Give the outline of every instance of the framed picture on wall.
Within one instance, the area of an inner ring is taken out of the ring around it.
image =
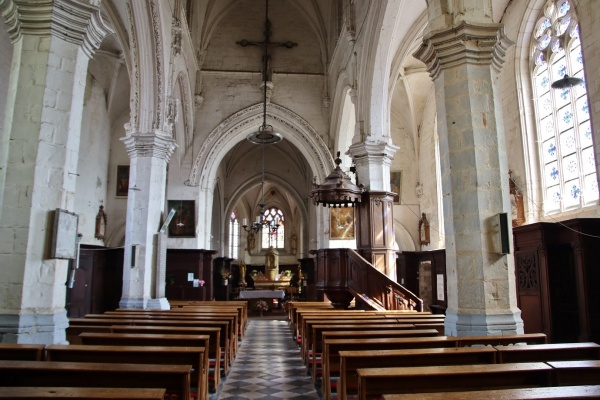
[[[330,208],[330,239],[337,240],[354,239],[355,235],[354,212],[354,207],[344,207],[340,208]]]
[[[168,233],[169,237],[195,237],[195,200],[168,200],[168,210],[174,209],[175,213],[172,218],[169,224]]]
[[[391,192],[397,193],[394,197],[393,202],[395,204],[400,204],[401,194],[401,182],[402,172],[400,171],[391,171],[390,174]]]
[[[116,197],[127,197],[129,188],[129,183],[130,165],[117,165],[116,184]]]

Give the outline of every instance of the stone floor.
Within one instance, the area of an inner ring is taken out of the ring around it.
[[[292,339],[291,331],[283,314],[279,315],[267,314],[263,317],[251,317],[247,328],[245,337],[241,343],[238,354],[228,375],[217,392],[210,396],[210,400],[225,399],[271,399],[275,400],[288,399],[322,399],[320,393],[313,384],[311,378],[302,362],[299,349]]]

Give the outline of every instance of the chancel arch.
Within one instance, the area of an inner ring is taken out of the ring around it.
[[[262,123],[263,104],[256,104],[233,115],[225,120],[208,135],[196,158],[189,177],[190,184],[198,187],[199,202],[206,205],[205,209],[210,209],[209,205],[213,202],[212,191],[221,161],[230,150],[239,142],[246,140],[246,136],[257,129]],[[307,163],[318,181],[322,181],[333,168],[333,160],[325,143],[317,132],[301,117],[289,109],[270,103],[267,107],[267,123],[271,124],[275,130],[282,132],[285,140],[290,142],[300,153],[305,155]],[[198,243],[200,247],[206,246],[206,240],[211,234],[206,228],[210,225],[210,215],[199,215],[200,220],[207,221],[203,230],[200,226],[198,233]]]

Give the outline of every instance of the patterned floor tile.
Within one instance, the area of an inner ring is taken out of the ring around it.
[[[286,320],[251,318],[244,338],[240,345],[239,352],[227,376],[218,391],[210,396],[210,400],[228,399],[229,400],[243,399],[253,400],[257,399],[272,400],[292,399],[297,400],[317,400],[322,399],[320,391],[315,388],[307,371],[301,360],[299,349],[293,339]]]

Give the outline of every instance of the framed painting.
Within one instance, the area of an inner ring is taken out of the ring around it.
[[[116,197],[127,197],[129,188],[129,183],[130,165],[117,165],[116,184]]]
[[[343,207],[341,208],[330,208],[330,239],[337,240],[354,239],[355,235],[354,207]]]
[[[175,209],[175,213],[169,223],[168,232],[169,237],[195,237],[195,200],[168,200],[167,204],[169,210]]]
[[[393,202],[395,204],[400,204],[401,196],[401,182],[402,172],[400,171],[391,171],[390,174],[391,192],[397,193],[394,197]]]

